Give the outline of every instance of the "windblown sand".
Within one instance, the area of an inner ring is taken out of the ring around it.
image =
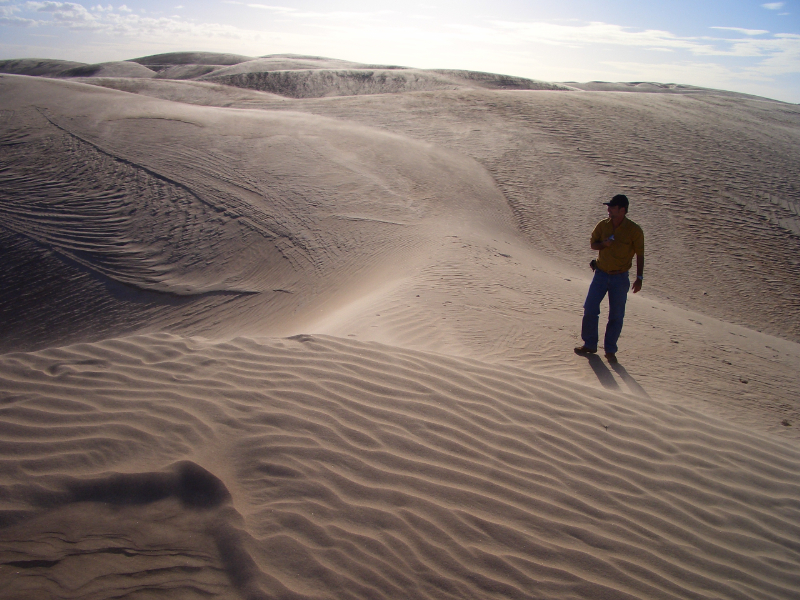
[[[293,56],[257,58],[187,53],[99,65],[17,60],[0,79],[0,597],[4,599],[86,598],[405,599],[409,598],[788,599],[800,593],[800,107],[761,99],[679,86],[637,86],[635,95],[620,84],[549,85],[485,74],[404,69]],[[601,203],[620,191],[631,197],[631,216],[646,234],[645,289],[630,299],[617,364],[573,354],[589,279],[589,231],[606,214]]]

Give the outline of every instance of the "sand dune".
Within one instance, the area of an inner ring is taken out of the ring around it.
[[[291,100],[281,96],[244,88],[240,88],[183,78],[164,80],[158,75],[153,78],[90,77],[82,79],[81,82],[121,91],[189,104],[230,108],[262,108],[266,97],[271,96],[276,100]],[[188,69],[195,69],[193,65]]]
[[[190,52],[180,52],[155,55],[132,60],[157,73],[155,77],[163,79],[173,79],[178,80],[195,79],[229,66],[253,60],[249,57],[240,55],[212,53]]]
[[[605,393],[525,371],[335,338],[303,336],[278,341],[234,340],[220,344],[160,334],[1,357],[6,451],[7,510],[0,540],[3,587],[15,597],[35,588],[63,597],[103,597],[161,591],[192,597],[222,592],[226,576],[244,597],[384,597],[789,598],[798,591],[800,488],[798,451],[697,413],[622,394]]]
[[[706,95],[711,94],[716,96],[742,99],[747,98],[759,101],[765,100],[759,97],[742,93],[682,84],[666,84],[655,82],[615,82],[593,81],[591,82],[564,82],[562,85],[575,89],[587,91],[629,92],[652,93],[679,94],[687,95],[696,94]]]
[[[121,61],[92,64],[86,64],[67,61],[49,60],[23,59],[21,60],[12,60],[0,61],[0,73],[66,78],[101,77],[147,78],[157,76],[154,71],[133,61]]]
[[[82,63],[71,61],[66,61],[51,59],[12,59],[0,61],[0,72],[14,74],[36,76],[53,76],[70,69],[86,66]]]
[[[348,70],[379,69],[383,70],[392,69],[403,69],[403,67],[391,66],[369,65],[347,61],[322,57],[291,55],[271,55],[238,62],[220,70],[219,75],[237,75],[241,74],[282,71],[290,71],[295,72],[313,70]]]
[[[26,61],[5,65],[0,76],[0,583],[3,598],[675,598],[788,599],[800,596],[800,310],[797,277],[800,248],[800,108],[772,101],[674,84],[613,84],[615,91],[590,91],[593,84],[550,85],[490,74],[357,64],[318,57],[176,53],[126,61],[69,80],[58,73],[85,66]],[[589,278],[587,233],[604,214],[601,202],[622,190],[632,198],[632,217],[646,229],[647,247],[645,290],[629,300],[618,365],[572,353]],[[273,93],[239,87],[243,82],[273,82]],[[154,74],[138,79],[130,64]]]
[[[203,65],[224,66],[233,65],[251,60],[253,58],[242,55],[222,53],[198,52],[174,52],[154,55],[132,59],[132,61],[156,70],[160,68],[179,65]]]
[[[371,67],[355,65],[350,68],[332,68],[328,63],[307,65],[293,61],[288,64],[282,60],[261,59],[242,63],[208,73],[197,79],[231,86],[247,88],[295,98],[315,98],[335,96],[348,96],[482,88],[532,90],[567,90],[565,86],[522,78],[486,73],[450,70],[422,70],[397,67]]]
[[[76,67],[58,73],[58,77],[114,77],[137,78],[148,78],[153,77],[157,74],[150,69],[135,62],[131,61],[118,61],[114,62],[87,65]]]

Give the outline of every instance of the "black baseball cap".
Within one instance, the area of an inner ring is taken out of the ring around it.
[[[629,201],[626,195],[619,194],[614,196],[610,202],[603,203],[604,205],[611,206],[618,206],[623,207],[627,210],[629,207]]]

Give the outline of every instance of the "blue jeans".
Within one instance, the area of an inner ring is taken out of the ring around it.
[[[584,312],[581,337],[586,347],[596,349],[599,341],[598,328],[601,301],[608,293],[609,303],[609,316],[604,339],[604,348],[607,353],[616,353],[618,340],[622,329],[628,290],[630,286],[628,272],[614,275],[610,275],[597,268],[594,274],[584,305]]]

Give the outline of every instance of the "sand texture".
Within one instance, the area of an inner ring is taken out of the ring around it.
[[[557,84],[465,71],[423,70],[290,55],[257,58],[186,52],[91,66],[30,59],[0,63],[0,549],[0,596],[2,600],[144,598],[345,599],[791,599],[800,593],[800,107],[757,98],[675,84]],[[606,213],[601,203],[620,191],[631,198],[631,216],[646,233],[645,287],[629,300],[617,363],[574,355],[590,272],[589,232]]]

